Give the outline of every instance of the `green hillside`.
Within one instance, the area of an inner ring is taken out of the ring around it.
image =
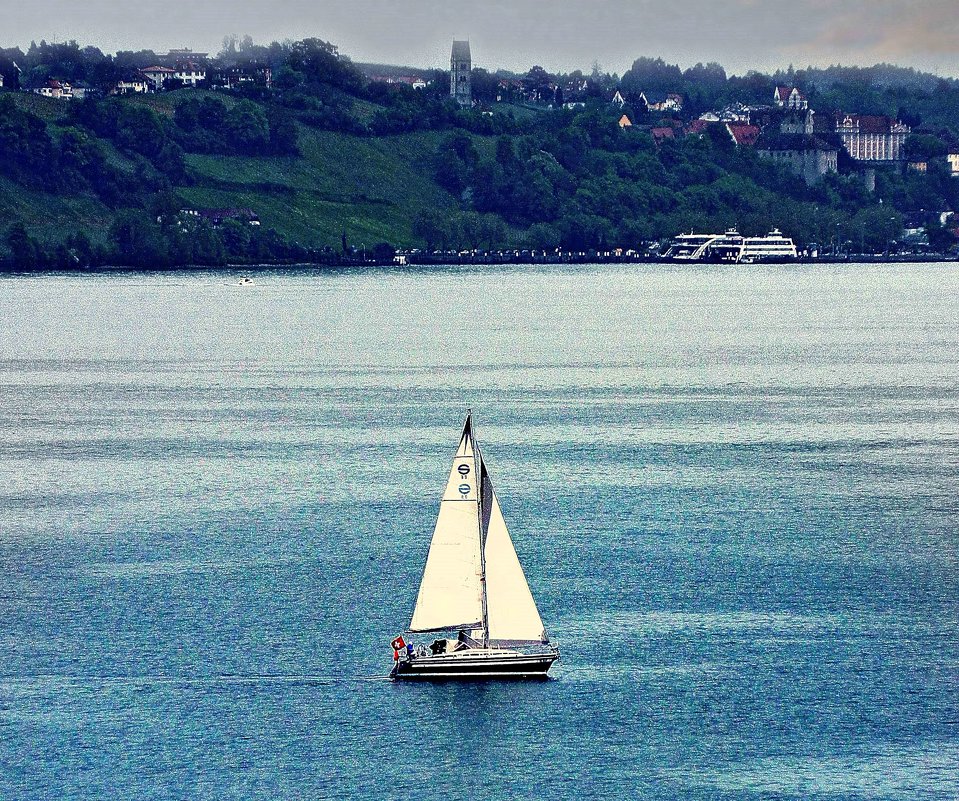
[[[256,212],[265,226],[310,248],[338,244],[344,230],[352,242],[372,244],[381,241],[409,245],[413,243],[412,222],[424,210],[453,211],[457,200],[433,180],[432,159],[442,139],[442,132],[423,132],[371,138],[301,127],[298,139],[300,155],[263,157],[189,153],[185,156],[190,182],[174,189],[187,206],[214,208],[250,208]],[[60,241],[64,234],[83,229],[95,240],[104,237],[115,214],[91,192],[63,193],[22,186],[0,174],[0,221],[22,220],[31,233],[46,242]],[[11,96],[16,104],[47,121],[54,134],[67,128],[69,102],[22,93]],[[146,106],[167,117],[184,94],[195,97],[213,93],[184,90],[163,95],[132,98],[123,102]],[[110,164],[132,172],[132,161],[108,141],[100,140]],[[216,100],[230,103],[219,93]]]
[[[448,98],[448,78],[438,72],[423,89],[371,80],[327,42],[309,39],[254,48],[243,56],[224,54],[214,60],[220,78],[195,89],[166,84],[156,93],[113,96],[111,90],[135,57],[154,64],[152,53],[109,56],[73,43],[37,46],[26,53],[0,50],[0,71],[9,83],[13,62],[27,65],[29,78],[47,87],[55,78],[98,83],[88,99],[53,99],[22,91],[0,91],[0,265],[15,269],[71,268],[107,264],[160,267],[188,264],[333,262],[372,250],[389,259],[394,247],[563,249],[574,252],[638,249],[686,230],[713,231],[734,227],[751,236],[778,227],[802,246],[826,246],[832,254],[888,251],[906,229],[928,235],[927,246],[943,251],[956,246],[959,181],[951,176],[947,155],[959,149],[959,84],[881,70],[871,73],[728,77],[718,64],[682,71],[659,60],[638,60],[620,80],[606,74],[551,76],[539,67],[504,81],[479,69],[473,72],[474,105],[462,109]],[[819,120],[850,106],[875,115],[896,106],[896,118],[911,121],[902,159],[872,167],[852,161],[834,132],[788,140],[780,135],[781,111],[767,105],[777,80],[803,84],[822,109]],[[768,145],[814,147],[838,154],[837,170],[821,171],[811,183],[760,153],[757,137]],[[751,140],[740,141],[725,123],[704,124],[698,114],[728,105],[759,108]],[[681,90],[686,108],[653,109],[640,91]],[[255,77],[231,87],[222,82],[232,69]],[[614,106],[609,99],[618,85],[634,102]],[[575,93],[576,102],[565,105],[561,86]]]
[[[331,132],[308,130],[300,135],[301,157],[254,158],[234,156],[188,155],[187,162],[196,184],[178,191],[192,205],[206,207],[249,207],[256,210],[264,224],[310,247],[338,243],[342,231],[347,231],[351,239],[369,244],[381,241],[405,244],[413,242],[412,223],[416,215],[426,209],[454,209],[454,198],[433,181],[430,161],[442,137],[437,133],[421,133],[369,139]]]

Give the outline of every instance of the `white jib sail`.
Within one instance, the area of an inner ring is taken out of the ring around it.
[[[468,422],[453,462],[434,531],[424,572],[410,626],[410,631],[425,631],[472,627],[482,623],[482,572],[479,529],[479,511],[477,497],[478,473],[470,426]]]
[[[543,641],[544,627],[516,553],[494,491],[487,533],[485,555],[488,627],[490,640],[501,644],[539,642]]]

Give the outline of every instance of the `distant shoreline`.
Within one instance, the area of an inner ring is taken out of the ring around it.
[[[133,273],[167,273],[182,272],[242,274],[247,273],[290,271],[326,271],[368,269],[381,269],[418,271],[431,268],[481,266],[548,266],[630,264],[678,267],[689,266],[712,266],[717,267],[840,264],[957,264],[959,259],[938,254],[885,255],[857,254],[839,257],[805,258],[787,261],[769,261],[737,264],[733,263],[700,261],[675,262],[655,258],[586,256],[567,254],[560,258],[505,258],[468,256],[437,258],[417,258],[404,264],[383,260],[347,260],[327,262],[315,262],[206,265],[180,265],[173,267],[153,267],[112,265],[64,270],[51,269],[33,270],[0,269],[0,276],[65,275]]]

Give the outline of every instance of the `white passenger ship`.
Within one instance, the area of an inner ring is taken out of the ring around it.
[[[722,234],[682,234],[675,238],[664,255],[665,260],[676,262],[707,262],[730,263],[774,262],[795,261],[798,257],[797,249],[792,239],[785,236],[777,228],[763,237],[745,237],[733,228]]]

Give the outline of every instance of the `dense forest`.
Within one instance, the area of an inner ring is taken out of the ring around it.
[[[75,268],[111,264],[151,267],[190,264],[332,262],[360,251],[386,257],[395,247],[436,249],[519,248],[580,251],[644,247],[685,230],[716,230],[734,226],[745,233],[764,233],[777,225],[803,245],[829,242],[862,252],[880,252],[902,233],[904,221],[920,217],[932,247],[944,251],[956,244],[940,213],[959,208],[959,179],[951,178],[944,157],[959,142],[959,82],[888,65],[729,76],[715,63],[682,70],[659,59],[641,58],[621,77],[600,71],[555,76],[536,66],[521,76],[473,69],[473,108],[459,108],[448,99],[448,73],[418,70],[428,83],[423,89],[375,80],[324,40],[312,39],[261,46],[231,37],[214,62],[222,66],[268,65],[273,73],[269,87],[255,81],[230,89],[214,84],[147,94],[110,95],[117,82],[158,60],[153,51],[105,53],[73,42],[0,50],[0,215],[0,259],[11,269]],[[732,140],[721,125],[693,135],[654,139],[653,126],[671,126],[730,104],[767,104],[780,84],[802,88],[816,112],[850,111],[896,117],[913,127],[906,149],[928,166],[925,172],[881,167],[871,192],[848,160],[813,186]],[[617,87],[626,94],[676,92],[686,99],[681,114],[626,107],[632,127],[617,124],[624,111],[608,102]],[[51,78],[89,87],[86,99],[56,100],[21,91]],[[217,224],[181,210],[202,207],[243,207],[257,212],[261,226],[230,218]],[[503,99],[507,86],[522,86],[524,100]],[[564,103],[563,87],[578,86],[577,104]]]

